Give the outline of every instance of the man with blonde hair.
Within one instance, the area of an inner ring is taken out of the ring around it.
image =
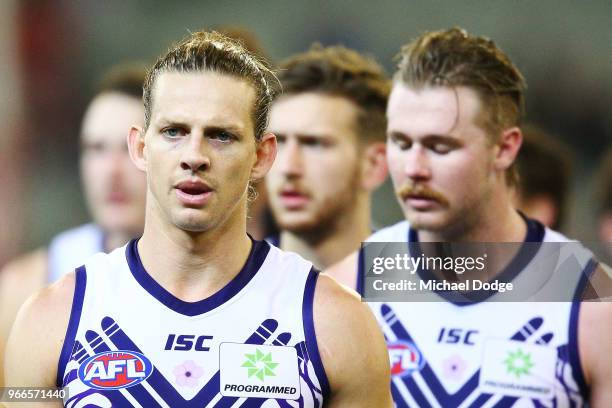
[[[520,124],[525,84],[522,74],[492,40],[456,28],[425,33],[402,48],[387,109],[387,157],[395,191],[407,220],[374,233],[359,258],[359,281],[364,297],[389,302],[370,303],[386,336],[392,368],[392,393],[397,407],[458,407],[581,406],[606,407],[612,401],[612,324],[612,303],[580,302],[591,291],[609,288],[609,278],[587,250],[538,222],[524,217],[514,208],[512,197],[516,181],[515,160],[523,139]],[[368,248],[380,249],[386,241],[393,252],[401,249],[412,266],[394,267],[394,257],[381,258],[390,268],[383,272]],[[356,254],[329,270],[330,275],[352,282],[356,269]],[[397,270],[403,279],[385,292],[377,292],[383,278]],[[540,291],[549,283],[558,283],[568,297],[562,298],[558,291]],[[456,255],[477,253],[480,257],[472,257],[470,271],[466,272],[467,260]],[[555,276],[542,266],[549,265],[565,273]],[[400,293],[394,290],[407,279],[412,279]],[[510,285],[517,285],[517,293],[503,291]],[[549,295],[535,302],[530,299],[543,293]]]
[[[69,392],[65,405],[219,407],[241,406],[368,407],[390,407],[389,372],[383,338],[370,311],[359,300],[327,276],[320,276],[310,263],[296,255],[279,250],[265,242],[254,241],[245,233],[249,183],[264,177],[276,155],[276,137],[266,131],[269,105],[273,96],[274,74],[238,44],[218,33],[196,32],[171,48],[150,70],[144,87],[145,127],[132,126],[128,140],[132,160],[148,177],[144,236],[109,254],[92,258],[82,267],[31,299],[22,309],[9,340],[6,371],[9,386],[61,386]]]

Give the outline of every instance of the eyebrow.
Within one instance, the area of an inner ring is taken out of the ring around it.
[[[270,132],[278,136],[287,137],[288,135],[292,135],[298,139],[313,139],[332,140],[336,138],[332,134],[328,133],[317,134],[313,133],[305,133],[289,132],[275,131],[270,128]]]
[[[457,143],[461,143],[460,139],[454,136],[441,134],[428,134],[417,139],[426,142],[440,142]],[[393,137],[405,139],[413,139],[411,136],[400,131],[391,131],[387,133],[387,137]]]
[[[210,124],[207,125],[203,128],[206,130],[225,130],[233,133],[242,134],[244,133],[244,127],[235,124],[225,123],[220,118],[219,120],[213,119]],[[161,118],[154,123],[157,127],[162,128],[168,126],[173,126],[187,128],[191,129],[193,126],[188,124],[187,121],[176,119],[176,120],[168,118]]]
[[[336,144],[337,140],[333,136],[326,134],[319,135],[302,133],[293,134],[298,143],[302,144],[311,142],[315,142],[319,143],[324,146],[331,146]],[[274,133],[278,138],[287,139],[287,133]]]
[[[433,134],[429,134],[419,138],[418,142],[422,145],[426,146],[431,146],[440,143],[450,146],[452,148],[458,148],[464,146],[464,141],[456,137],[448,135]],[[387,137],[399,139],[408,142],[412,143],[415,141],[410,136],[403,133],[394,131],[389,133]]]

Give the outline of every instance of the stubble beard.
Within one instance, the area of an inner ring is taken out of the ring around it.
[[[347,213],[352,213],[356,204],[359,185],[358,171],[351,178],[346,187],[333,196],[326,197],[316,208],[312,215],[309,219],[292,222],[283,220],[282,217],[277,217],[276,221],[281,231],[285,230],[294,234],[310,242],[319,242],[325,238],[336,233]]]

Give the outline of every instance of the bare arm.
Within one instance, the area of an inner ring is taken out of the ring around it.
[[[4,365],[4,351],[12,325],[20,308],[30,295],[44,287],[47,270],[47,252],[44,248],[22,256],[7,264],[0,272],[0,387],[4,385],[4,380],[3,369],[1,369]]]
[[[374,317],[368,307],[360,301],[358,296],[338,284],[328,276],[321,275],[318,280],[315,293],[314,310],[315,330],[317,334],[317,341],[324,367],[330,384],[331,394],[328,407],[368,408],[372,407],[383,408],[392,406],[390,391],[390,370],[388,354],[382,333],[379,328]]]
[[[74,273],[70,273],[51,286],[42,290],[30,298],[20,310],[10,335],[7,345],[4,371],[7,386],[22,387],[54,387],[56,383],[57,370],[59,358],[67,327],[73,298],[75,281]],[[45,405],[40,404],[37,406],[57,406],[57,403]]]
[[[612,297],[610,290],[612,279],[608,274],[608,266],[599,266],[593,275],[591,283],[596,292],[598,297],[606,300],[595,302],[582,302],[579,316],[578,339],[579,352],[585,378],[590,390],[590,406],[594,408],[609,407],[612,400]]]

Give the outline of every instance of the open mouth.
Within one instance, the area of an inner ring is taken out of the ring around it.
[[[193,206],[202,206],[208,202],[212,194],[212,189],[204,183],[199,181],[187,181],[179,183],[176,187],[176,193],[179,199],[184,205]]]

